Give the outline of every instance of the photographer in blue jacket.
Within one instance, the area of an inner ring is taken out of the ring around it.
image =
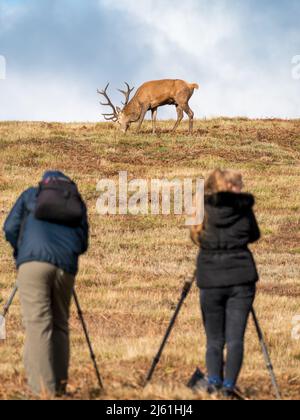
[[[66,391],[70,353],[69,338],[69,311],[78,265],[79,256],[87,252],[89,232],[86,207],[74,183],[63,172],[45,172],[39,187],[26,190],[17,201],[5,222],[4,229],[6,239],[12,246],[18,272],[18,282],[23,320],[26,331],[25,356],[25,367],[29,385],[32,391],[39,395],[43,393],[53,395],[61,394]]]

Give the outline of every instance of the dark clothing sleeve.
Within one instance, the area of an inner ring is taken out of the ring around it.
[[[249,215],[250,225],[250,230],[249,243],[254,243],[258,241],[261,237],[261,234],[256,217],[253,211],[252,209]]]
[[[14,206],[11,211],[5,222],[3,230],[5,234],[6,240],[10,243],[14,250],[17,254],[18,242],[21,228],[23,219],[25,215],[25,207],[24,192],[19,198]]]

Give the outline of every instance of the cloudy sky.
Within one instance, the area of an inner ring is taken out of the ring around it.
[[[136,87],[146,80],[166,78],[180,78],[201,84],[201,90],[196,93],[191,103],[198,117],[225,116],[270,117],[300,117],[300,81],[292,78],[292,58],[300,54],[300,0],[91,0],[0,0],[0,55],[6,59],[6,79],[0,81],[0,119],[74,121],[96,121],[100,119],[101,110],[95,90],[110,81],[113,99],[117,102],[122,100],[116,90],[125,80]],[[174,108],[166,108],[160,111],[160,117],[176,117]],[[3,61],[0,57],[0,80],[3,73]]]

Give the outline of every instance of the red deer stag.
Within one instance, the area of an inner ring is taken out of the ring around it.
[[[111,107],[112,113],[103,115],[107,121],[112,121],[118,123],[122,131],[126,133],[132,123],[138,122],[138,131],[140,131],[143,122],[148,111],[151,110],[152,114],[153,134],[155,134],[156,130],[157,111],[159,107],[167,105],[175,105],[178,117],[172,132],[175,132],[184,117],[184,112],[189,116],[189,132],[193,133],[193,122],[194,114],[189,105],[189,101],[193,94],[195,89],[199,89],[199,85],[195,83],[191,84],[181,80],[161,80],[159,81],[151,81],[144,84],[139,88],[132,99],[130,101],[130,96],[133,90],[126,82],[127,91],[119,90],[125,97],[125,101],[123,109],[114,106],[107,93],[109,83],[103,91],[98,91],[99,94],[105,97],[108,103],[101,103],[101,105]]]

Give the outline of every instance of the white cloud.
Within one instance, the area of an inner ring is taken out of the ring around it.
[[[2,51],[7,60],[7,79],[0,81],[0,119],[16,119],[70,121],[98,121],[101,113],[96,92],[96,87],[104,87],[107,81],[111,81],[111,93],[114,100],[122,100],[114,88],[121,87],[124,79],[136,86],[150,79],[171,78],[180,78],[199,83],[201,87],[190,102],[198,117],[225,116],[272,117],[299,117],[300,101],[300,81],[292,77],[292,56],[299,54],[299,29],[294,25],[288,26],[285,20],[284,30],[277,4],[272,9],[272,19],[268,19],[268,15],[258,0],[240,2],[232,0],[91,0],[85,4],[69,0],[28,0],[25,8],[24,2],[0,0],[0,32]],[[176,112],[172,106],[159,111],[159,117],[176,117]],[[67,10],[66,20],[60,16]]]
[[[154,0],[136,2],[136,0],[119,0],[116,2],[113,0],[100,0],[100,4],[113,10],[119,10],[132,16],[133,20],[137,19],[151,28],[151,32],[157,31],[169,41],[173,43],[182,50],[197,58],[201,54],[210,53],[212,48],[216,46],[228,36],[232,36],[235,32],[236,27],[234,15],[228,15],[226,8],[219,3],[215,3],[206,0],[199,2],[199,0],[187,0],[183,2],[179,0],[166,1]]]
[[[0,120],[24,120],[47,121],[95,121],[99,120],[100,111],[96,99],[96,91],[87,91],[84,86],[77,83],[76,80],[55,78],[51,75],[41,77],[25,78],[17,74],[9,74],[6,81],[0,81],[0,90],[1,94],[0,101]]]
[[[233,7],[228,8],[228,2],[213,2],[205,0],[175,0],[169,1],[153,0],[136,2],[136,0],[99,0],[101,6],[114,12],[121,12],[123,17],[137,27],[137,39],[139,43],[145,43],[152,51],[151,62],[146,62],[138,71],[137,78],[141,81],[146,77],[178,77],[201,83],[201,91],[191,100],[198,116],[226,115],[230,116],[241,115],[252,117],[294,117],[298,116],[300,106],[299,87],[290,76],[289,60],[285,61],[284,51],[280,51],[280,47],[276,42],[272,44],[272,51],[266,43],[262,65],[252,51],[243,31],[244,18],[241,14],[241,9]],[[266,41],[256,39],[257,44]],[[251,41],[256,40],[253,32]],[[172,115],[168,111],[165,115]]]

